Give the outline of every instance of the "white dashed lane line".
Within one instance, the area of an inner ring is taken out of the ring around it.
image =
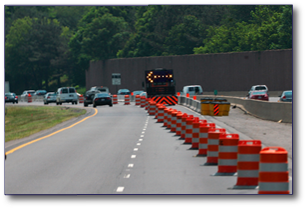
[[[141,133],[143,135],[140,135],[140,137],[138,141],[139,141],[136,145],[139,146],[142,144],[140,143],[139,142],[143,141],[143,139],[146,129],[147,129],[148,121],[150,117],[147,117],[147,119],[145,123],[145,125]],[[116,192],[120,193],[118,192],[122,192],[124,191],[124,187],[118,187],[116,191]],[[131,174],[130,173],[126,173],[128,174],[125,174],[123,178],[126,179],[130,178]],[[129,168],[133,168],[134,166],[134,164],[128,164],[127,168],[128,167]],[[131,155],[131,159],[132,159],[136,158],[136,155]],[[134,152],[138,151],[138,148],[134,148],[133,150]],[[126,171],[130,171],[130,169],[126,169]]]

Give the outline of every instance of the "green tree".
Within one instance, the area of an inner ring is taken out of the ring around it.
[[[169,32],[168,35],[165,40],[165,44],[164,49],[165,47],[166,51],[163,55],[176,55],[193,54],[193,48],[201,45],[203,36],[205,31],[199,20],[194,16],[190,15],[186,15],[188,16],[184,16],[184,18],[183,23],[173,26]]]

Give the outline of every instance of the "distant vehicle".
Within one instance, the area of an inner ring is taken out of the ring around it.
[[[5,103],[6,103],[10,102],[14,104],[15,103],[19,104],[18,103],[18,98],[15,93],[5,93]]]
[[[186,95],[188,92],[188,94],[193,96],[194,95],[199,95],[203,94],[203,90],[201,86],[199,85],[187,85],[189,86],[184,86],[183,89],[183,95]]]
[[[20,100],[21,98],[21,101],[27,101],[28,97],[28,93],[29,94],[32,96],[34,96],[35,92],[35,90],[26,90],[21,94],[20,98],[21,96]]]
[[[48,104],[47,105],[50,103],[56,103],[56,93],[54,92],[50,92],[46,93],[43,100],[44,104]]]
[[[95,108],[96,106],[105,105],[109,105],[111,107],[113,106],[112,101],[112,100],[111,96],[107,93],[96,93],[93,99],[93,107]]]
[[[133,91],[133,94],[134,96],[139,95],[145,91],[141,90],[136,90],[138,91]]]
[[[280,100],[279,98],[278,102],[292,102],[292,90],[286,90],[288,91],[284,91],[280,96]]]
[[[119,95],[130,95],[130,91],[127,89],[119,89],[117,93]]]
[[[250,92],[250,93],[248,97],[250,99],[260,100],[269,101],[269,100],[268,96],[267,91],[254,91]]]
[[[43,96],[48,92],[45,90],[37,90],[34,95],[39,96]]]
[[[110,94],[109,88],[108,87],[100,86],[93,86],[95,87],[90,87],[92,88],[88,91],[96,91],[105,92]]]
[[[147,92],[143,92],[139,95],[141,96],[145,96],[147,99]]]
[[[58,105],[63,103],[67,103],[71,102],[73,104],[77,104],[78,102],[78,96],[74,87],[60,87],[62,88],[58,88],[56,95],[56,104]]]
[[[253,91],[266,91],[267,95],[268,93],[268,87],[265,85],[256,85],[252,86],[248,93],[247,97],[249,97],[250,93]]]

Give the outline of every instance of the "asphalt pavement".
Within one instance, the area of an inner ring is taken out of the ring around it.
[[[236,176],[213,176],[217,171],[217,166],[205,166],[206,157],[196,157],[198,151],[189,149],[191,145],[183,144],[183,141],[159,123],[142,108],[135,106],[133,102],[129,106],[121,103],[112,107],[99,105],[97,114],[72,127],[17,150],[7,156],[5,163],[5,194],[258,194],[258,189],[242,190],[232,189],[236,182]],[[285,124],[262,120],[246,114],[238,108],[231,110],[229,116],[217,117],[203,116],[180,105],[172,106],[172,108],[206,119],[211,122],[215,122],[217,126],[223,127],[230,133],[238,133],[241,139],[260,139],[264,146],[283,146],[289,153],[289,166],[290,176],[292,176],[292,124]],[[5,148],[6,152],[24,143],[69,126],[96,113],[93,107],[87,107],[87,114],[79,118],[69,121],[54,128],[23,139],[12,142],[6,143]],[[290,190],[292,193],[292,177],[290,183]],[[42,105],[42,103],[33,103],[30,105]],[[77,105],[64,105],[71,108]],[[84,108],[81,103],[77,107]],[[21,103],[17,105],[29,105]]]

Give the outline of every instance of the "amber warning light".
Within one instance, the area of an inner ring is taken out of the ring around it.
[[[146,81],[149,83],[154,83],[169,82],[173,81],[173,76],[171,72],[165,71],[153,72],[155,71],[151,71],[147,73],[146,77]]]

